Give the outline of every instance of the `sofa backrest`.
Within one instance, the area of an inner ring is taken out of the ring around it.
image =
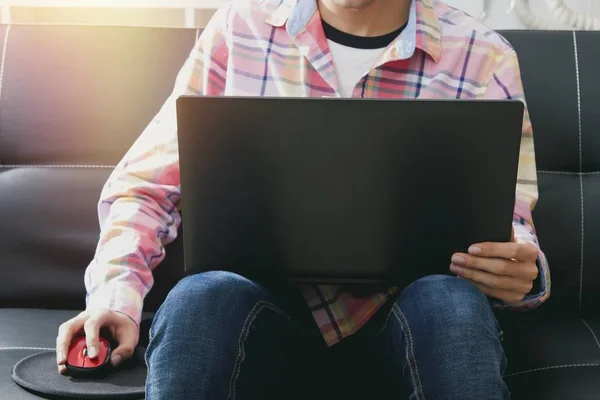
[[[93,255],[99,232],[96,207],[101,189],[111,171],[159,109],[172,90],[175,77],[193,47],[198,32],[194,30],[115,27],[31,26],[10,26],[6,43],[0,107],[0,218],[3,228],[0,234],[0,305],[20,305],[82,308],[84,303],[83,273]],[[181,244],[178,240],[171,248],[167,259],[157,272],[157,289],[148,300],[148,307],[152,309],[183,273]],[[0,38],[7,35],[8,26],[0,27]]]
[[[0,44],[5,43],[0,104],[0,246],[0,306],[65,307],[82,308],[84,297],[83,273],[93,255],[98,235],[96,204],[101,189],[111,170],[157,111],[170,92],[176,75],[197,38],[197,30],[157,28],[10,26],[0,26]],[[521,59],[522,72],[534,127],[539,174],[540,200],[534,214],[541,243],[551,263],[554,294],[549,307],[569,312],[599,313],[600,280],[600,79],[594,71],[600,63],[600,33],[511,31],[503,33],[516,49]],[[179,239],[167,249],[167,260],[156,269],[156,285],[146,303],[147,309],[155,309],[171,286],[184,275],[181,243]]]
[[[540,199],[534,213],[534,219],[542,247],[550,262],[553,286],[552,305],[562,310],[579,311],[585,314],[600,314],[600,78],[597,73],[600,62],[600,32],[553,32],[513,31],[503,33],[519,55],[525,91],[533,125],[540,194]]]

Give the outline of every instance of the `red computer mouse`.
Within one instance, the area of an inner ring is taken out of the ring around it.
[[[110,363],[110,356],[112,348],[111,343],[104,337],[99,338],[98,356],[92,359],[88,356],[87,351],[86,336],[77,336],[72,341],[69,347],[66,365],[67,371],[67,375],[77,377],[94,377],[102,375],[109,369]]]

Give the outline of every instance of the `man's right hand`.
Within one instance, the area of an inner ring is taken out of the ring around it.
[[[112,351],[111,358],[111,365],[116,366],[126,359],[132,356],[139,339],[139,332],[135,323],[127,315],[117,312],[104,309],[90,311],[85,311],[73,318],[67,321],[60,326],[56,340],[56,354],[58,369],[59,373],[64,374],[66,371],[66,365],[68,349],[73,336],[77,334],[83,330],[85,333],[89,357],[96,358],[99,346],[99,337],[101,328],[105,328],[109,330],[113,339],[117,341],[119,345]]]

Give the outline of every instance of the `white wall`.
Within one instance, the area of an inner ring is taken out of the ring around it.
[[[510,0],[488,0],[491,5],[491,10],[485,24],[494,29],[523,29],[524,27],[514,11],[508,16],[506,12],[509,6]],[[449,4],[465,11],[475,17],[479,17],[483,11],[484,5],[484,0],[444,0]],[[564,0],[566,4],[573,9],[582,12],[587,12],[589,9],[590,1],[592,2],[592,14],[600,17],[600,0]],[[546,5],[545,0],[530,0],[531,10],[538,16],[547,20],[554,21],[551,14]]]
[[[30,23],[75,24],[134,25],[186,26],[204,27],[212,14],[214,6],[228,0],[0,0],[0,23]],[[485,22],[492,29],[520,29],[524,28],[514,11],[508,16],[506,12],[511,0],[488,0],[491,6],[489,15]],[[456,7],[464,10],[475,17],[480,17],[484,7],[484,0],[442,0]],[[588,12],[590,4],[593,4],[592,14],[600,17],[600,0],[564,0],[567,5],[577,11]],[[538,17],[551,21],[554,20],[546,4],[546,0],[528,0],[532,9]]]

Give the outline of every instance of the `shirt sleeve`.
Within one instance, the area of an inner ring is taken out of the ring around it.
[[[196,43],[183,67],[177,77],[173,91],[160,110],[113,171],[101,192],[98,208],[100,227],[100,235],[94,258],[86,269],[85,278],[87,309],[107,309],[124,313],[139,325],[145,296],[153,286],[153,269],[165,258],[165,246],[176,238],[180,220],[178,208],[180,197],[180,183],[176,121],[176,99],[182,95],[219,95],[224,94],[228,53],[225,36],[228,7],[222,7],[214,16]]]
[[[540,247],[535,230],[532,216],[532,212],[538,199],[537,176],[532,126],[526,103],[518,59],[515,51],[511,49],[502,57],[489,82],[484,98],[495,99],[508,99],[519,100],[526,104],[523,123],[517,181],[515,207],[513,217],[513,224],[515,239],[520,242],[528,242],[538,247],[538,256],[537,263],[539,271],[537,290],[525,296],[519,304],[514,305],[496,301],[495,306],[499,308],[509,308],[515,310],[523,310],[535,308],[548,299],[550,295],[550,271],[546,257]]]

